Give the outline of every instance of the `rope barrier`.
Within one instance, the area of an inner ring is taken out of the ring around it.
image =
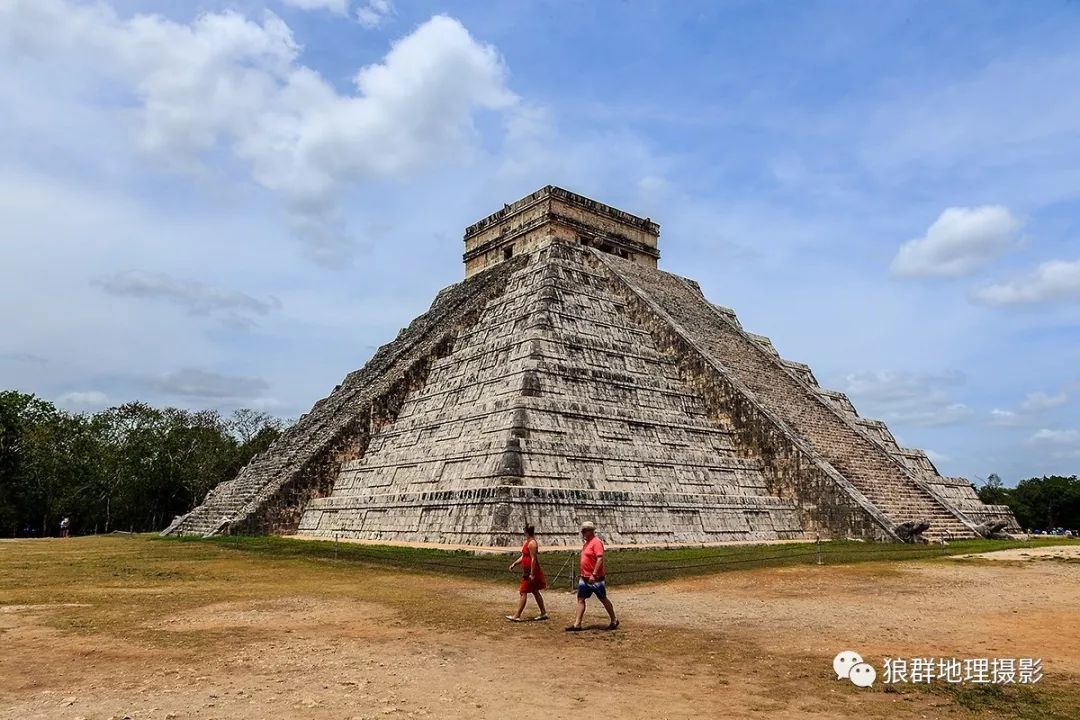
[[[568,554],[567,557],[562,566],[551,582],[551,586],[554,587],[562,573],[573,558],[574,557],[572,554]]]
[[[672,565],[672,561],[659,560],[636,565],[632,572],[642,572],[654,570],[681,569],[719,565],[730,563],[734,564],[752,562],[779,560],[821,555],[823,557],[870,553],[878,555],[893,555],[906,556],[924,554],[932,554],[941,548],[934,546],[917,549],[909,545],[887,546],[870,546],[862,547],[846,546],[829,548],[823,544],[820,550],[816,548],[809,552],[801,546],[792,547],[797,552],[789,552],[757,557],[737,557],[743,553],[737,551],[698,556],[690,559],[705,561],[699,562],[683,563],[677,566]]]
[[[618,574],[627,575],[639,574],[645,572],[651,572],[704,568],[755,562],[766,562],[774,560],[799,558],[804,557],[816,557],[816,552],[794,554],[724,560],[716,562],[668,565],[658,568],[632,568],[618,571]]]

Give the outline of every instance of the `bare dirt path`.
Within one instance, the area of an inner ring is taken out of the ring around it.
[[[959,559],[972,559],[1014,561],[1041,560],[1062,560],[1074,562],[1080,562],[1080,541],[1070,545],[1057,545],[1045,547],[1017,548],[973,555],[965,555],[953,556]]]
[[[6,543],[0,549],[0,718],[502,718],[523,715],[558,718],[591,715],[624,718],[757,717],[783,718],[1074,717],[1080,685],[1080,565],[1066,561],[1006,562],[959,560],[751,570],[622,589],[613,577],[612,597],[623,618],[623,630],[569,635],[561,632],[574,600],[564,592],[548,592],[553,621],[511,625],[501,618],[514,600],[514,576],[501,585],[323,561],[269,558],[203,544],[150,541],[142,537]],[[884,656],[1043,657],[1045,678],[1039,686],[977,693],[945,688],[860,689],[832,677],[831,659],[841,649],[855,649],[879,665]],[[599,625],[604,617],[597,606],[586,620]]]

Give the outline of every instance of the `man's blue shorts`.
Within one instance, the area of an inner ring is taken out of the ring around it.
[[[606,599],[606,588],[605,581],[601,580],[595,583],[588,583],[584,578],[580,578],[577,588],[577,599],[587,599],[595,594],[600,601]]]

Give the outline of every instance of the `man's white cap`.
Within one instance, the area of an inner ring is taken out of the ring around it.
[[[586,521],[581,524],[581,530],[595,530],[595,524],[590,521]]]

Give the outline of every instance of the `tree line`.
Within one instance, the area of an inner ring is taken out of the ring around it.
[[[174,408],[156,408],[136,401],[91,414],[66,412],[41,398],[16,391],[0,391],[0,536],[58,535],[61,518],[69,517],[72,534],[118,531],[158,531],[200,502],[211,488],[235,475],[256,454],[265,450],[281,434],[283,422],[265,413],[243,408],[225,417],[215,411],[191,411]],[[1023,480],[1014,488],[1006,488],[995,474],[976,490],[984,503],[1009,505],[1022,528],[1050,530],[1055,528],[1080,529],[1080,479],[1076,476],[1048,476]]]
[[[14,391],[0,391],[0,536],[30,536],[57,535],[61,519],[70,517],[70,532],[76,534],[122,531],[160,531],[177,515],[188,512],[218,483],[234,476],[253,456],[267,448],[281,434],[283,422],[257,410],[241,409],[225,417],[215,411],[191,411],[175,408],[155,408],[137,401],[93,413],[69,413],[36,396]]]
[[[1077,475],[1068,476],[1054,475],[1022,480],[1015,488],[1006,488],[997,474],[991,474],[977,492],[981,500],[988,504],[1000,504],[1009,506],[1023,529],[1049,531],[1061,528],[1075,531],[1080,530],[1080,479]]]

